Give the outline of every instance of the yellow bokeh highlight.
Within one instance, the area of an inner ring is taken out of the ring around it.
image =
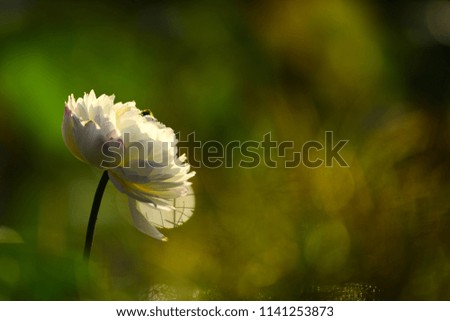
[[[317,273],[325,275],[335,273],[340,273],[345,266],[350,252],[351,240],[345,225],[338,221],[332,221],[316,227],[308,234],[306,241],[304,253],[306,260],[314,269]]]

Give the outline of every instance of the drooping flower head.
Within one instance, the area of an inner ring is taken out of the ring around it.
[[[110,179],[119,191],[128,195],[130,211],[135,225],[141,232],[161,240],[167,240],[156,228],[172,228],[182,224],[192,216],[195,204],[195,200],[191,184],[188,180],[196,173],[190,172],[190,167],[186,162],[186,155],[177,156],[176,137],[172,129],[162,124],[148,112],[143,112],[136,107],[135,102],[120,103],[114,103],[114,95],[108,96],[103,94],[97,98],[93,90],[82,98],[75,99],[71,94],[65,105],[62,132],[64,142],[75,157],[96,167],[107,170]]]

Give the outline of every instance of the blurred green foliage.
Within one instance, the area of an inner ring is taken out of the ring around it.
[[[1,0],[0,11],[0,300],[268,299],[338,299],[450,300],[450,276],[449,145],[450,41],[439,33],[433,15],[441,2],[373,1],[193,1],[87,1]],[[64,102],[71,93],[78,97],[92,88],[99,94],[116,94],[116,101],[135,100],[140,108],[150,108],[160,121],[180,132],[181,138],[193,131],[201,141],[261,140],[263,135],[271,130],[273,139],[293,141],[298,149],[307,140],[323,141],[325,131],[333,131],[336,138],[350,140],[342,153],[350,167],[280,168],[199,168],[193,181],[198,204],[194,216],[183,227],[166,232],[170,241],[163,244],[137,232],[131,225],[125,197],[109,184],[100,211],[90,265],[81,260],[84,235],[93,194],[102,173],[76,160],[64,146],[60,131]]]

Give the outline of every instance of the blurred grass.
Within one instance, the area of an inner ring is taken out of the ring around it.
[[[418,11],[405,2],[345,1],[265,1],[257,3],[231,1],[186,3],[133,1],[62,2],[55,1],[0,1],[0,107],[0,224],[16,231],[24,243],[13,244],[0,241],[0,300],[264,299],[353,299],[448,300],[450,283],[449,140],[449,46],[429,33],[421,17],[426,15],[426,3]],[[116,101],[135,100],[140,108],[150,108],[157,118],[184,136],[193,131],[201,141],[261,140],[269,130],[276,141],[294,141],[297,150],[308,140],[324,141],[324,131],[333,131],[336,139],[350,139],[342,154],[350,167],[290,168],[199,168],[193,181],[198,204],[193,218],[181,228],[166,233],[171,241],[164,245],[137,232],[131,225],[125,198],[109,184],[100,211],[90,266],[80,260],[84,235],[93,194],[101,173],[76,160],[63,145],[60,132],[64,101],[71,92],[78,96],[93,88],[98,93],[116,94]]]

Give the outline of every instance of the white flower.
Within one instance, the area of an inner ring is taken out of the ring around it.
[[[177,156],[176,138],[172,129],[160,123],[150,114],[141,112],[136,106],[134,102],[120,103],[114,103],[114,95],[108,96],[103,94],[97,98],[93,90],[82,98],[75,99],[73,95],[69,96],[65,109],[62,127],[62,134],[65,143],[74,156],[83,161],[99,168],[108,170],[109,178],[119,191],[128,195],[130,211],[134,224],[141,232],[161,240],[168,239],[155,228],[173,228],[185,222],[192,216],[195,203],[195,198],[189,180],[196,172],[189,172],[190,167],[186,162],[186,155]]]

